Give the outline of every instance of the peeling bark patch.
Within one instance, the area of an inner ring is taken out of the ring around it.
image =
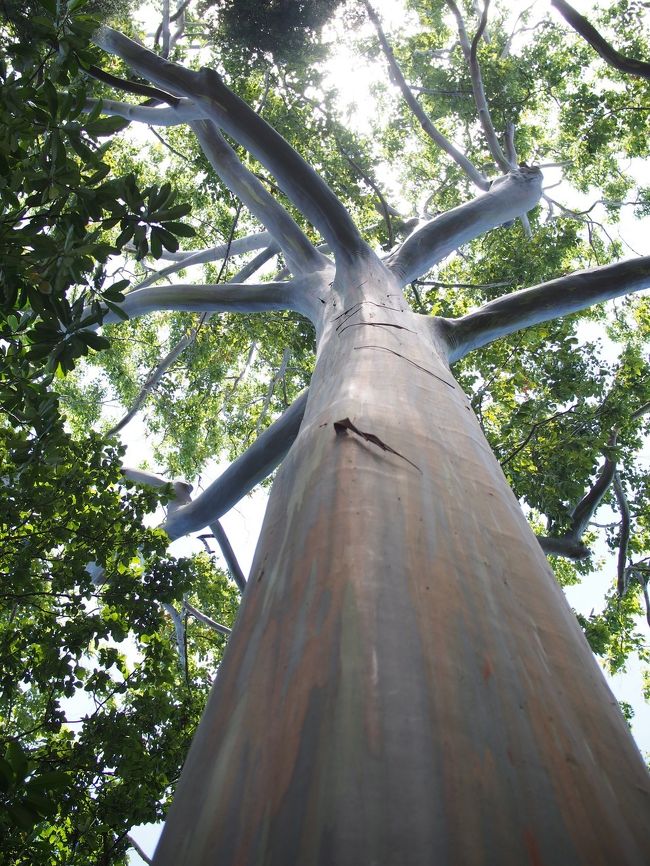
[[[334,428],[337,435],[345,435],[346,431],[356,434],[368,442],[375,445],[384,451],[395,455],[404,460],[422,474],[422,470],[418,466],[403,455],[384,443],[381,439],[374,434],[363,431],[358,428],[351,422],[349,418],[345,418],[334,423]]]
[[[355,351],[362,349],[374,349],[389,352],[403,359],[420,370],[437,379],[445,384],[454,390],[456,386],[444,378],[423,367],[400,353],[386,347],[373,345],[354,346]]]

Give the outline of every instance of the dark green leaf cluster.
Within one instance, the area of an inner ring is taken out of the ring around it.
[[[127,833],[134,824],[158,820],[174,786],[223,646],[223,638],[197,624],[187,625],[187,666],[180,667],[173,627],[163,609],[164,602],[180,606],[184,593],[217,620],[230,625],[237,605],[237,592],[205,555],[180,561],[167,557],[165,533],[143,528],[143,516],[168,494],[131,486],[120,473],[121,452],[94,437],[76,443],[60,431],[57,441],[44,443],[5,427],[0,430],[0,512],[4,515],[0,541],[0,654],[3,661],[0,682],[0,861],[18,864],[124,864]],[[88,565],[103,569],[99,583],[92,581]]]
[[[206,0],[205,8],[215,7],[218,17],[219,32],[230,44],[244,49],[246,53],[257,52],[270,55],[278,62],[304,57],[308,52],[308,47],[343,0]]]
[[[118,312],[125,281],[105,287],[108,260],[132,239],[140,255],[178,248],[177,236],[192,235],[192,229],[178,221],[189,209],[174,203],[175,193],[165,184],[140,190],[133,176],[111,178],[106,145],[99,140],[124,128],[123,119],[101,116],[101,102],[86,115],[89,84],[83,71],[96,61],[96,51],[87,41],[98,22],[86,13],[83,1],[63,5],[44,1],[34,6],[9,5],[0,54],[0,246],[4,252],[0,266],[0,373],[6,382],[5,407],[11,413],[30,412],[30,382],[43,381],[51,371],[70,371],[79,357],[108,346],[107,340],[94,332],[106,306]],[[21,22],[30,26],[30,39],[21,38]],[[116,226],[121,230],[115,239],[113,230]]]

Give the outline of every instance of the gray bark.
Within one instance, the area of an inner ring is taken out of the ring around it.
[[[450,363],[456,361],[471,351],[518,330],[587,308],[595,304],[650,287],[650,256],[634,259],[574,273],[540,285],[509,294],[490,302],[476,311],[456,320],[445,320],[450,344]]]

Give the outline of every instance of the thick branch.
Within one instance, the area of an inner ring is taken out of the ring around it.
[[[587,493],[576,506],[571,514],[572,522],[569,534],[577,540],[581,538],[614,478],[616,467],[616,460],[606,457],[595,482]],[[609,444],[616,445],[616,434],[614,433]]]
[[[157,282],[167,276],[180,270],[196,265],[222,259],[226,256],[231,257],[244,254],[268,246],[272,238],[268,232],[259,232],[259,233],[233,240],[229,243],[225,243],[205,249],[173,254],[175,258],[175,263],[151,274],[137,285],[137,289],[144,288]],[[164,256],[169,259],[172,256]]]
[[[386,263],[405,285],[429,271],[433,266],[459,247],[486,232],[515,218],[533,208],[541,197],[542,174],[537,168],[520,168],[495,181],[488,192],[431,220],[412,233],[397,251],[387,258]]]
[[[243,593],[246,586],[246,579],[227,536],[219,520],[211,522],[209,527],[219,546],[228,568],[240,591]]]
[[[537,536],[537,540],[545,554],[555,555],[574,560],[584,559],[590,557],[590,551],[581,541],[577,540],[571,536],[566,536],[557,538],[542,536]]]
[[[202,149],[214,169],[228,187],[244,204],[253,215],[262,222],[280,246],[292,271],[296,273],[302,271],[312,271],[322,268],[325,260],[315,249],[303,232],[284,208],[267,190],[261,182],[242,164],[234,151],[219,132],[217,127],[211,121],[197,121],[192,124],[192,128],[197,136]]]
[[[452,142],[436,128],[414,95],[406,81],[389,42],[386,37],[378,17],[375,11],[369,2],[365,0],[365,4],[369,17],[375,28],[384,54],[388,62],[392,78],[399,88],[406,102],[425,132],[435,144],[447,153],[459,166],[476,186],[485,192],[489,188],[490,182]]]
[[[154,312],[164,310],[195,312],[233,312],[248,313],[272,311],[295,310],[309,317],[313,316],[311,305],[311,294],[308,290],[308,281],[299,278],[288,282],[271,282],[253,285],[241,284],[178,284],[137,289],[126,295],[120,307],[129,318],[134,318]],[[103,325],[121,321],[116,313],[108,311],[103,320]]]
[[[336,254],[346,257],[369,252],[347,210],[323,180],[293,148],[249,106],[228,88],[216,71],[204,68],[196,72],[165,60],[122,34],[108,27],[102,27],[95,36],[96,43],[106,51],[119,56],[140,74],[180,95],[195,99],[218,126],[238,141],[272,173],[285,193],[322,234]]]
[[[642,257],[572,274],[543,284],[506,295],[459,319],[447,321],[450,344],[450,362],[456,361],[474,349],[479,348],[499,338],[536,324],[585,309],[601,302],[650,287],[650,257]]]
[[[606,62],[621,72],[650,80],[650,63],[633,58],[629,58],[622,54],[610,45],[587,19],[576,11],[571,5],[563,0],[551,0],[551,3],[578,34],[583,37]]]
[[[219,519],[256,485],[274,471],[284,458],[298,434],[307,402],[306,390],[269,428],[200,495],[189,504],[179,509],[169,517],[163,527],[173,539],[201,529]]]
[[[89,112],[101,101],[101,110],[103,114],[122,117],[130,121],[139,122],[152,126],[172,127],[203,117],[203,112],[189,99],[179,99],[172,105],[163,106],[137,105],[106,99],[100,100],[89,98],[85,101],[84,110]]]

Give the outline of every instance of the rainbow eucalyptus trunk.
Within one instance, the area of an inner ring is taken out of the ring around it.
[[[187,763],[156,857],[156,866],[295,866],[479,864],[506,866],[605,866],[648,863],[648,776],[618,707],[449,366],[443,327],[409,311],[394,277],[376,261],[367,260],[339,272],[326,301],[317,362],[302,428],[275,481],[239,619]]]

